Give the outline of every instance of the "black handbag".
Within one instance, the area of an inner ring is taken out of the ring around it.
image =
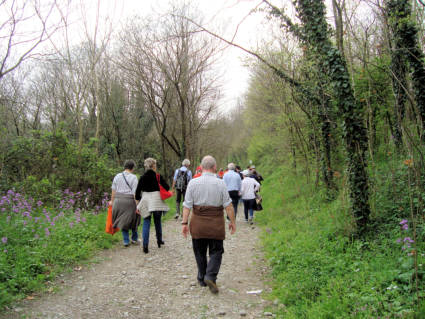
[[[256,193],[255,204],[254,209],[255,211],[259,211],[263,210],[262,203],[262,198],[260,194]]]

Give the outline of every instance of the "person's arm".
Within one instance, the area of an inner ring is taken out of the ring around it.
[[[246,186],[245,185],[247,184],[244,182],[242,182],[241,185],[240,196],[244,196],[243,195],[245,191]]]
[[[111,199],[109,203],[107,203],[111,206],[113,206],[113,202],[115,197],[115,190],[112,190],[111,195]]]
[[[231,234],[234,234],[236,231],[235,215],[233,205],[229,204],[225,209],[227,215],[230,220],[229,226],[229,230]]]
[[[255,181],[254,188],[255,192],[259,191],[261,184],[259,182]]]
[[[192,209],[193,205],[192,186],[191,188],[192,183],[189,183],[186,192],[185,198],[183,204],[182,225],[182,233],[185,238],[187,238],[187,235],[189,231],[188,223],[189,219],[190,211]]]
[[[115,199],[116,186],[117,182],[116,181],[117,176],[115,176],[112,183],[111,190],[112,188],[111,195],[111,199],[108,204],[111,206],[113,205],[114,197]]]
[[[138,183],[135,194],[136,203],[138,204],[141,199],[142,186],[143,182],[143,176],[141,176],[138,182]]]
[[[190,211],[190,209],[184,206],[183,207],[182,223],[182,233],[185,238],[187,238],[187,235],[189,231],[188,223]]]

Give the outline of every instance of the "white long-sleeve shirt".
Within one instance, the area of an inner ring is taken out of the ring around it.
[[[260,186],[260,184],[253,178],[249,177],[245,177],[242,181],[241,192],[243,201],[244,200],[255,199],[255,192],[259,190]]]

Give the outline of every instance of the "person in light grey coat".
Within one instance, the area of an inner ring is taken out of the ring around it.
[[[136,164],[131,159],[124,162],[124,171],[116,175],[113,180],[112,187],[112,192],[110,204],[112,207],[112,217],[113,227],[121,229],[123,237],[124,246],[128,247],[130,243],[129,230],[132,231],[131,243],[136,244],[140,242],[138,239],[138,233],[137,229],[141,222],[141,218],[136,211],[136,203],[134,195],[137,187],[137,178],[133,173]]]

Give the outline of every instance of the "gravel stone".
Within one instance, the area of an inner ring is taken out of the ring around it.
[[[24,300],[1,312],[0,319],[37,319],[41,318],[64,319],[82,318],[87,319],[129,318],[194,319],[203,318],[210,319],[220,317],[235,319],[243,317],[254,318],[273,315],[264,311],[265,307],[273,306],[273,302],[261,299],[259,295],[244,293],[253,289],[267,291],[263,279],[269,272],[258,244],[259,228],[253,229],[243,221],[240,213],[237,222],[237,232],[233,235],[227,233],[224,248],[225,252],[217,282],[219,293],[213,296],[209,289],[196,284],[197,269],[190,237],[185,240],[181,234],[181,225],[172,220],[163,223],[163,237],[167,245],[157,248],[154,228],[150,233],[150,245],[148,254],[144,254],[140,247],[135,245],[125,248],[118,244],[114,248],[100,252],[95,258],[96,263],[75,270],[71,273],[64,273],[52,284],[59,293],[47,292],[32,300]]]

